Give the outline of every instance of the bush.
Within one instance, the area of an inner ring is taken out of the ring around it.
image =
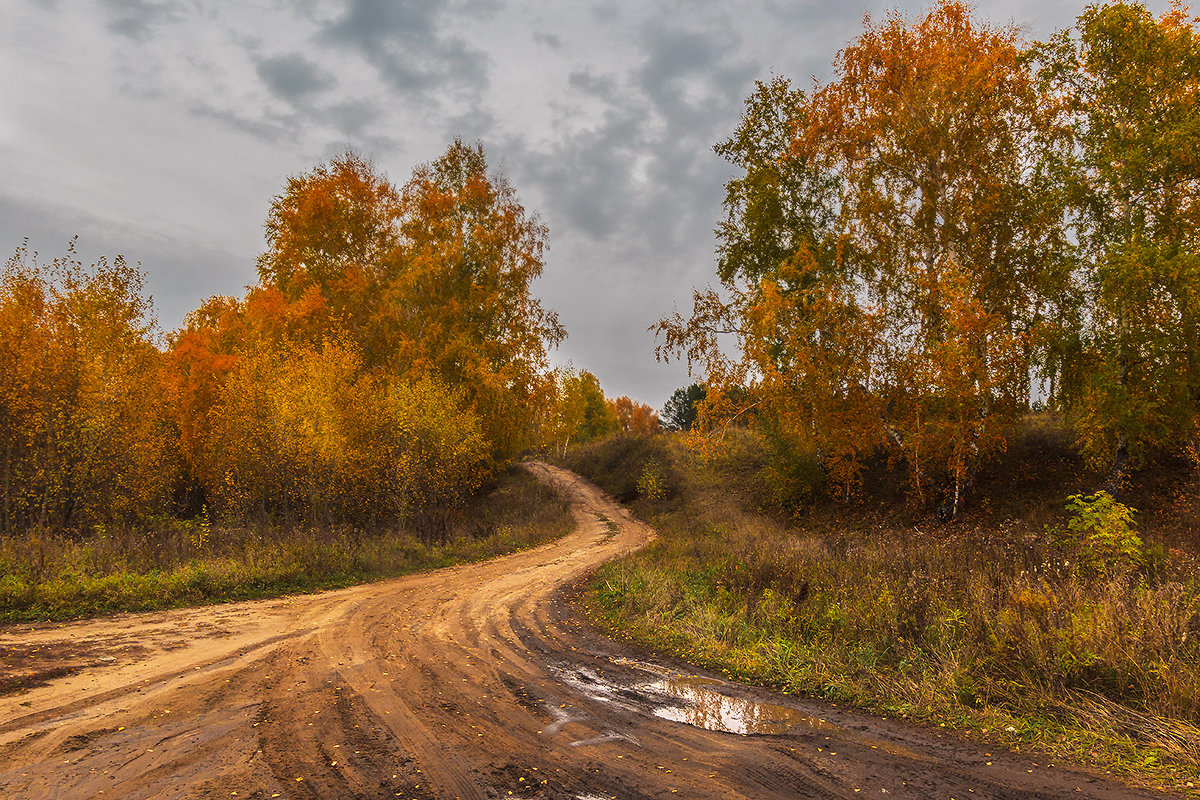
[[[562,460],[567,467],[587,478],[621,503],[630,503],[641,498],[649,500],[642,488],[643,479],[650,463],[657,465],[650,468],[651,473],[658,469],[660,476],[654,480],[662,493],[653,501],[667,499],[673,495],[672,487],[675,483],[670,457],[665,444],[666,439],[660,435],[648,434],[620,434],[576,448],[568,452]]]
[[[665,476],[662,464],[656,459],[651,459],[645,463],[637,482],[637,489],[640,496],[645,499],[652,502],[662,499],[666,494],[667,489]]]
[[[1067,524],[1068,531],[1078,537],[1078,557],[1100,573],[1114,574],[1145,563],[1145,549],[1142,540],[1134,530],[1135,524],[1133,517],[1136,510],[1117,502],[1106,490],[1090,495],[1075,494],[1069,497],[1065,508],[1073,515]]]

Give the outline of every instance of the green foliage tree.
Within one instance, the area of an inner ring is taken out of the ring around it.
[[[675,390],[665,403],[662,410],[662,418],[664,427],[668,430],[681,431],[687,431],[691,430],[697,418],[699,404],[704,400],[706,394],[705,387],[698,383],[693,383],[685,387],[681,387]]]
[[[1143,562],[1145,558],[1144,544],[1136,532],[1134,518],[1136,510],[1118,502],[1106,491],[1102,490],[1092,495],[1071,495],[1065,507],[1072,515],[1068,522],[1068,530],[1078,544],[1078,558],[1085,559],[1089,568],[1108,574],[1117,573]]]
[[[1044,92],[1061,116],[1063,147],[1059,148],[1059,175],[1072,205],[1074,229],[1079,242],[1078,285],[1082,295],[1081,312],[1065,327],[1060,359],[1052,364],[1061,389],[1057,400],[1075,414],[1085,449],[1097,465],[1110,467],[1109,490],[1119,489],[1129,468],[1141,464],[1150,449],[1180,445],[1195,437],[1200,384],[1200,265],[1197,233],[1200,220],[1200,165],[1193,146],[1200,131],[1200,112],[1195,99],[1200,89],[1200,40],[1184,6],[1177,4],[1156,20],[1141,3],[1118,2],[1088,7],[1073,30],[1063,31],[1036,50]]]

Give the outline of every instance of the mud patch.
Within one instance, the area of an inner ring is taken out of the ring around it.
[[[0,696],[17,694],[48,684],[57,679],[70,676],[85,670],[114,666],[122,657],[127,660],[141,655],[147,649],[139,645],[104,646],[97,642],[58,641],[45,643],[0,643]]]
[[[64,741],[60,748],[61,751],[69,753],[79,751],[91,745],[92,741],[97,738],[106,735],[115,731],[117,729],[109,727],[72,735],[68,737]]]
[[[676,672],[648,663],[619,658],[612,663],[653,677],[648,680],[619,682],[584,666],[559,670],[560,679],[590,698],[664,719],[712,731],[740,735],[784,735],[801,732],[824,731],[846,733],[844,728],[791,707],[751,699],[732,693],[724,681]]]

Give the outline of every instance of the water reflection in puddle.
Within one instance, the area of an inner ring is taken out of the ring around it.
[[[667,720],[684,723],[708,730],[744,735],[780,735],[803,730],[843,731],[841,727],[785,706],[738,697],[720,690],[726,685],[721,681],[677,673],[652,665],[627,659],[615,659],[615,663],[654,675],[654,680],[626,685],[617,684],[589,669],[563,670],[562,679],[591,698],[642,711]]]
[[[653,710],[654,715],[664,719],[685,723],[709,730],[745,735],[783,735],[798,729],[841,730],[838,726],[802,713],[793,708],[726,695],[717,691],[706,681],[686,676],[678,676],[659,680],[649,684],[648,689],[678,700],[680,704],[662,706]]]

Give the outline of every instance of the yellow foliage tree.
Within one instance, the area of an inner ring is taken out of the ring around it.
[[[460,390],[473,406],[497,460],[507,458],[524,446],[536,396],[547,368],[546,351],[565,335],[554,314],[545,310],[530,290],[532,281],[541,274],[547,231],[536,217],[527,213],[503,175],[490,175],[482,148],[455,141],[438,160],[418,167],[409,182],[398,191],[368,163],[350,153],[289,182],[286,191],[274,201],[267,225],[269,249],[258,261],[264,290],[276,288],[287,303],[296,304],[314,290],[326,299],[334,326],[362,348],[365,367],[378,373],[415,380],[431,375]]]
[[[348,522],[370,528],[408,519],[430,540],[445,536],[446,522],[463,499],[478,488],[487,472],[487,449],[474,416],[460,395],[432,378],[386,381],[364,372],[356,346],[332,339],[319,346],[285,343],[262,345],[240,354],[209,414],[209,429],[201,471],[219,513],[289,524],[305,522],[316,527]]]
[[[155,328],[149,301],[142,294],[142,275],[119,256],[110,263],[104,258],[87,270],[74,256],[73,242],[66,256],[43,265],[23,245],[6,264],[0,286],[0,439],[3,495],[0,528],[8,533],[28,526],[74,528],[167,513],[177,473],[170,409],[162,402],[164,378],[162,356],[153,343]]]

